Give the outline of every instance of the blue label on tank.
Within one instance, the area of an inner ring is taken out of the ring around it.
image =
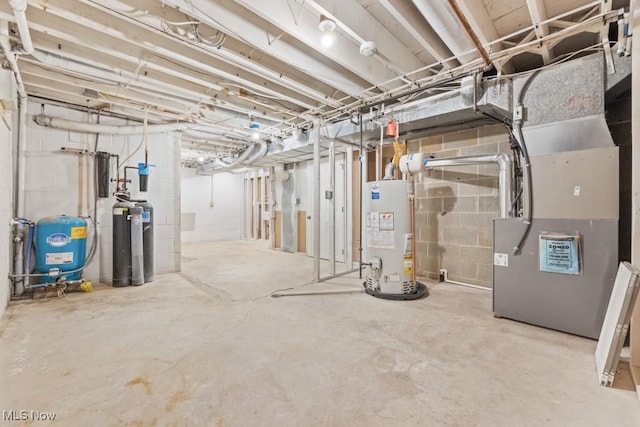
[[[151,218],[150,212],[148,211],[143,211],[142,215],[142,221],[143,223],[150,222]]]
[[[372,192],[371,194],[371,198],[374,200],[376,200],[380,199],[380,193],[378,192]]]
[[[71,241],[71,237],[63,233],[55,233],[53,234],[52,234],[46,238],[46,243],[54,247],[62,247],[70,243]]]

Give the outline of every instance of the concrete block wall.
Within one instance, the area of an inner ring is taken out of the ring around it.
[[[15,91],[15,84],[11,72],[7,70],[0,70],[0,97],[9,109],[4,115],[11,128],[7,127],[4,122],[0,121],[0,201],[0,225],[0,269],[0,317],[2,316],[9,301],[11,286],[8,276],[11,270],[11,230],[9,224],[12,217],[13,203],[12,191],[13,181],[13,158],[14,138],[18,134],[11,129],[16,129],[18,116]]]
[[[183,219],[181,236],[183,242],[202,241],[214,241],[236,239],[242,238],[244,211],[244,174],[222,173],[211,176],[196,175],[196,170],[192,168],[181,168],[181,207]]]
[[[493,219],[498,216],[498,165],[481,165],[435,169],[418,174],[416,180],[416,250],[418,275],[437,279],[440,269],[446,269],[450,279],[486,286],[492,286],[493,245],[492,228]],[[408,152],[422,152],[432,154],[439,158],[506,152],[510,153],[508,134],[502,126],[496,125],[417,140],[408,141]]]
[[[89,184],[93,178],[92,162],[88,159],[81,161],[78,155],[60,153],[60,147],[93,150],[96,135],[71,132],[43,127],[33,122],[32,116],[42,112],[41,104],[29,103],[26,155],[26,181],[23,188],[25,197],[24,216],[34,220],[53,215],[87,216],[92,215],[93,190]],[[156,165],[151,171],[148,193],[138,193],[138,177],[134,170],[127,171],[127,178],[131,179],[132,198],[145,198],[154,206],[154,256],[156,274],[180,270],[180,147],[179,139],[170,134],[149,134],[149,163]],[[93,281],[110,282],[112,273],[112,218],[111,209],[116,200],[111,197],[107,199],[99,199],[97,213],[99,245],[97,257],[85,272],[85,277]],[[142,139],[142,135],[116,136],[104,134],[99,137],[98,150],[120,155],[122,161],[139,146]],[[96,117],[83,112],[48,105],[44,107],[44,114],[71,120],[95,122]],[[133,166],[144,160],[144,146],[126,163]],[[124,125],[125,121],[102,116],[101,124]],[[89,218],[88,248],[92,238],[92,226]],[[113,161],[111,175],[115,178],[115,161]],[[113,182],[111,192],[116,188]]]

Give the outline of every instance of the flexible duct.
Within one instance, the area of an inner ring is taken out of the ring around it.
[[[244,163],[244,165],[251,165],[256,161],[261,158],[265,156],[268,150],[268,145],[266,141],[261,141],[259,150],[253,155],[247,159]]]
[[[207,165],[198,167],[198,172],[201,173],[214,174],[224,172],[229,172],[234,173],[236,169],[247,166],[249,166],[259,159],[265,156],[268,150],[268,145],[266,141],[261,141],[258,150],[255,150],[256,144],[251,147],[246,149],[239,157],[229,164],[221,159],[216,159],[215,163],[219,166],[212,170],[206,170],[208,169]],[[250,156],[250,154],[255,151],[255,153]]]
[[[248,148],[236,159],[230,163],[225,162],[221,159],[216,159],[216,163],[220,166],[215,170],[229,170],[241,166],[243,162],[247,159],[255,146],[255,145],[249,148]]]
[[[385,174],[383,180],[393,180],[394,178],[394,173],[397,167],[396,166],[393,162],[391,162],[386,165],[385,170]]]
[[[97,124],[73,121],[40,114],[33,117],[34,121],[39,125],[52,128],[84,133],[96,133],[116,135],[131,135],[144,133],[144,125],[109,125]],[[163,133],[175,131],[182,131],[187,129],[193,125],[185,123],[176,122],[174,123],[156,124],[147,126],[147,131],[149,134],[154,133]]]
[[[9,4],[12,9],[14,17],[15,18],[23,48],[25,54],[31,54],[34,49],[30,34],[26,17],[27,0],[9,0]]]
[[[425,158],[423,153],[414,153],[402,157],[400,163],[400,168],[403,173],[417,173],[429,168],[438,167],[449,167],[488,164],[494,163],[498,165],[499,169],[499,218],[510,218],[512,199],[513,162],[511,156],[506,153],[448,158],[437,159]]]

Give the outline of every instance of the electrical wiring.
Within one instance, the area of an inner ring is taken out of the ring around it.
[[[569,60],[582,53],[586,52],[591,51],[595,52],[602,51],[603,42],[600,42],[584,48],[566,55],[562,56],[560,60],[550,62],[538,68],[532,70],[528,70],[516,73],[504,74],[499,77],[503,78],[513,78],[533,73],[533,72],[545,70],[546,69],[560,64]],[[492,80],[498,78],[498,76],[495,77],[487,80]]]
[[[142,139],[140,143],[133,152],[128,155],[125,159],[120,162],[121,166],[121,170],[123,170],[127,163],[143,146],[147,146],[148,142],[148,114],[149,108],[145,109],[145,113],[143,125],[143,132]]]

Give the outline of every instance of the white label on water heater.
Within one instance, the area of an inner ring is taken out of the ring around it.
[[[390,231],[394,230],[394,213],[392,212],[380,212],[379,215],[379,229],[381,230],[385,230]]]
[[[74,252],[61,252],[59,253],[46,253],[46,265],[70,264],[73,263],[74,256]]]
[[[371,187],[371,196],[372,200],[379,200],[380,198],[380,187],[378,183],[374,183]]]
[[[368,230],[367,235],[367,244],[369,248],[395,249],[395,235],[393,231],[384,231]]]
[[[368,224],[368,228],[375,230],[380,230],[379,212],[371,212],[370,215],[370,220]]]
[[[112,215],[123,215],[124,213],[124,208],[114,208],[112,213],[114,214]]]

